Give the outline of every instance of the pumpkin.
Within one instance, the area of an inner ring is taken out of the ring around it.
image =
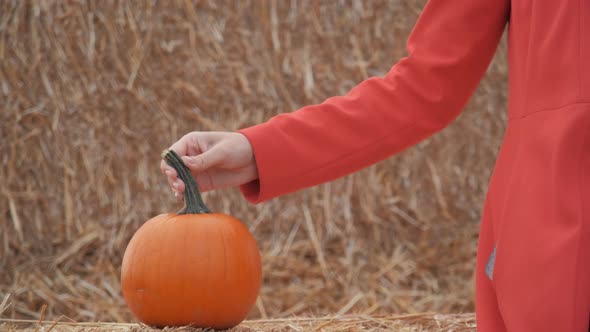
[[[185,207],[177,213],[167,213],[156,216],[144,223],[135,233],[129,242],[123,257],[121,275],[121,284],[124,298],[131,312],[142,322],[155,327],[191,325],[204,328],[225,329],[238,325],[247,315],[255,303],[261,284],[261,260],[255,239],[241,221],[227,214],[212,213],[203,202],[194,178],[179,156],[171,149],[163,153],[164,160],[176,170],[180,178],[185,184]]]

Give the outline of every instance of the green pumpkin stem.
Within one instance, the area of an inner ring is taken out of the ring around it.
[[[166,163],[175,169],[179,177],[185,185],[184,199],[185,201],[185,207],[176,214],[194,214],[211,213],[211,210],[207,207],[202,199],[197,183],[190,171],[176,152],[172,150],[167,150],[162,153],[162,156]]]

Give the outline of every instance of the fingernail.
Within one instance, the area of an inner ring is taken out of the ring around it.
[[[180,188],[179,187],[179,183],[177,181],[173,183],[173,187],[176,189]]]
[[[177,199],[179,197],[178,194],[179,196],[178,192],[174,192],[174,195]]]
[[[165,174],[168,176],[172,176],[170,175],[172,174],[170,170],[165,170]]]

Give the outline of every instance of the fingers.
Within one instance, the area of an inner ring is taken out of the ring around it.
[[[233,150],[228,151],[227,144],[217,144],[227,140],[229,133],[203,132],[193,132],[184,136],[169,148],[175,151],[181,158],[183,162],[195,177],[202,191],[207,191],[219,188],[218,181],[225,187],[226,182],[234,183],[236,180],[230,181],[224,179],[228,177],[233,178],[237,174],[231,174],[237,170],[227,172],[227,174],[219,174],[219,167],[227,168],[228,160],[231,160],[231,154],[235,154]],[[160,170],[167,178],[168,184],[179,200],[183,199],[185,184],[179,179],[176,171],[164,161],[162,160],[160,166]],[[221,180],[216,178],[221,175]],[[236,165],[239,170],[240,166]]]
[[[170,147],[169,150],[172,150],[176,152],[179,156],[183,156],[186,155],[189,149],[188,147],[190,140],[190,139],[187,134],[179,140]],[[162,159],[160,166],[161,172],[167,175],[166,171],[174,172],[174,169],[163,160]]]
[[[182,197],[181,193],[184,192],[184,184],[178,177],[176,171],[172,168],[171,167],[167,168],[163,165],[161,163],[161,167],[160,167],[162,172],[166,177],[169,187],[171,188],[174,193],[176,197]],[[162,161],[162,163],[166,163],[164,162]]]
[[[192,132],[187,134],[182,137],[176,142],[170,146],[169,150],[174,150],[179,156],[183,156],[188,154],[197,147],[198,149],[198,142],[197,137],[198,133]],[[201,151],[196,151],[199,152]]]
[[[218,189],[213,181],[212,176],[214,177],[218,176],[217,171],[212,171],[213,175],[208,172],[204,172],[196,175],[194,173],[193,175],[197,184],[199,191],[202,193],[215,189]],[[184,198],[184,189],[185,187],[183,183],[181,186],[182,190],[175,191],[175,198],[181,202]]]
[[[208,170],[221,162],[224,157],[221,150],[213,148],[213,149],[195,156],[185,156],[181,157],[184,164],[188,167],[192,174],[197,176],[202,179],[198,182],[202,181],[206,182],[206,186],[210,188],[214,187],[212,181],[206,177],[198,176],[202,173],[207,174]],[[181,179],[178,178],[177,172],[163,161],[162,160],[161,171],[167,176],[168,184],[175,194],[178,199],[182,199],[182,195],[184,191],[185,186]]]
[[[200,191],[204,193],[213,190],[222,189],[231,187],[235,187],[252,181],[258,178],[257,171],[255,165],[250,166],[239,169],[233,169],[211,168],[204,172],[196,174],[193,173],[194,176]],[[184,199],[184,184],[180,182],[181,184],[177,191],[175,191],[175,196],[179,202]]]
[[[193,173],[193,174],[207,171],[208,169],[217,165],[221,163],[225,157],[223,150],[219,148],[213,147],[213,148],[203,153],[193,156],[183,156],[182,159],[185,164]]]
[[[198,174],[195,178],[198,184],[200,191],[205,192],[213,190],[235,187],[249,182],[258,178],[256,170],[254,166],[250,166],[240,169],[231,169],[213,168],[203,173]]]
[[[169,149],[174,151],[180,156],[184,156],[188,154],[196,154],[201,153],[197,138],[197,133],[193,132],[183,136],[183,137],[173,144]],[[184,191],[184,183],[178,178],[178,174],[174,169],[163,160],[161,160],[160,165],[160,169],[163,174],[167,177],[168,184],[178,198],[182,200],[182,194]]]
[[[213,149],[195,156],[183,156],[181,159],[195,177],[197,182],[205,185],[205,188],[214,188],[215,186],[209,175],[210,173],[210,169],[220,163],[223,159],[223,153],[218,149],[213,148]],[[184,191],[184,183],[175,176],[168,176],[169,180],[169,184],[175,193],[175,197],[182,199],[182,195]]]

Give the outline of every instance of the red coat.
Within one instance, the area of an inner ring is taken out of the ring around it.
[[[338,178],[392,156],[443,129],[459,115],[488,67],[504,29],[508,26],[509,60],[509,105],[507,129],[491,181],[482,220],[478,256],[476,309],[480,331],[587,331],[590,314],[590,0],[432,0],[427,3],[407,43],[408,56],[396,63],[385,77],[375,77],[361,83],[344,96],[333,97],[319,104],[276,116],[265,123],[241,130],[252,143],[260,179],[241,187],[246,198],[255,203]]]

